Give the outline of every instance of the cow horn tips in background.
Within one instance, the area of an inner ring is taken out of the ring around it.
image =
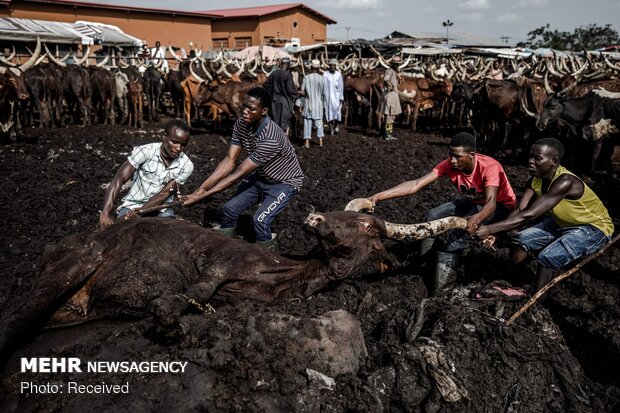
[[[349,211],[359,212],[361,211],[374,212],[374,206],[370,200],[365,198],[358,198],[349,202],[346,206],[344,210]]]

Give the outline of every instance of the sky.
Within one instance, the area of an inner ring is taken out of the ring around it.
[[[395,30],[406,33],[417,32],[429,32],[446,33],[442,23],[448,20],[453,22],[450,31],[479,35],[497,39],[508,36],[510,44],[526,40],[528,32],[549,23],[552,29],[571,32],[577,27],[593,23],[603,26],[610,23],[615,30],[620,31],[620,0],[443,0],[427,1],[405,0],[304,0],[304,4],[337,21],[336,25],[328,25],[328,39],[340,40],[359,38],[370,39],[383,37]],[[91,0],[87,2],[190,11],[201,11],[218,9],[295,3],[295,0],[267,0],[263,1],[235,0],[219,1],[201,0]]]

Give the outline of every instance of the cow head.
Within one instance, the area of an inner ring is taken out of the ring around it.
[[[391,268],[394,261],[381,242],[381,238],[386,235],[386,229],[383,221],[371,215],[347,211],[340,212],[320,213],[310,213],[304,222],[305,230],[318,237],[329,267],[331,271],[330,275],[338,279],[345,278],[358,270],[366,264],[371,264],[375,270],[382,272]]]
[[[537,127],[541,130],[543,130],[547,128],[550,122],[556,120],[560,117],[563,112],[564,108],[563,103],[563,96],[559,94],[551,94],[546,99],[543,106],[543,110],[537,123]]]

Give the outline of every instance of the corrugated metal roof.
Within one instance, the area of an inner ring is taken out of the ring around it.
[[[21,2],[36,3],[53,4],[70,7],[85,7],[98,8],[112,10],[118,10],[139,12],[146,13],[156,13],[172,15],[189,16],[197,17],[214,18],[221,17],[219,16],[212,15],[207,12],[196,12],[165,9],[160,9],[139,7],[122,5],[116,5],[91,2],[72,1],[64,0],[21,0]],[[12,0],[9,0],[5,3],[10,4]]]
[[[237,8],[213,10],[204,11],[204,13],[208,13],[214,15],[218,15],[224,18],[258,17],[280,12],[296,8],[301,8],[315,15],[324,20],[329,24],[334,24],[338,22],[301,3],[292,3],[290,4],[285,4],[264,6],[244,8]]]
[[[499,39],[466,33],[450,31],[448,45],[454,47],[473,47],[477,46],[486,47],[508,48],[514,46],[503,42]],[[400,38],[403,39],[408,37],[413,40],[421,40],[441,42],[445,42],[446,34],[439,32],[422,32],[424,31],[412,32],[395,31],[385,38],[390,39],[390,35],[396,39]]]

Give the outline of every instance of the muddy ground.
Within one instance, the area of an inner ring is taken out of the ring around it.
[[[385,242],[402,265],[388,273],[349,280],[304,300],[290,300],[272,305],[214,302],[215,314],[186,314],[178,331],[163,331],[150,320],[113,320],[40,333],[13,356],[2,373],[2,411],[170,410],[175,411],[529,411],[615,411],[620,405],[620,293],[618,275],[620,255],[616,246],[554,289],[544,306],[538,306],[509,329],[500,321],[514,312],[521,303],[474,303],[467,298],[468,288],[496,279],[507,279],[516,285],[531,284],[533,274],[510,275],[505,247],[496,252],[477,248],[467,253],[460,287],[436,299],[426,299],[429,276],[414,253],[414,245]],[[18,143],[0,145],[2,233],[0,308],[27,292],[37,274],[38,260],[45,246],[71,233],[96,230],[105,186],[134,146],[160,140],[161,125],[152,124],[141,132],[118,126],[24,131]],[[327,137],[324,147],[296,148],[306,177],[302,192],[273,224],[282,254],[302,256],[312,249],[316,241],[302,231],[301,223],[309,211],[341,210],[349,199],[365,196],[426,172],[446,156],[450,132],[414,133],[397,129],[398,140],[386,143],[361,130],[342,131],[337,137]],[[359,320],[367,353],[354,373],[332,374],[334,386],[313,378],[307,368],[327,373],[330,360],[320,363],[315,355],[295,350],[291,330],[269,335],[268,320],[285,315],[297,317],[296,333],[310,336],[311,319],[342,308]],[[20,373],[19,359],[26,356],[79,357],[83,362],[99,360],[138,361],[189,361],[184,374]],[[375,214],[393,222],[420,222],[428,209],[452,198],[456,194],[447,181],[439,181],[412,197],[380,203]],[[185,189],[192,190],[206,177],[226,151],[229,137],[195,131],[187,152],[197,167]],[[20,391],[21,382],[60,384],[72,381],[84,384],[130,384],[130,394],[34,394]],[[613,218],[620,217],[620,199],[617,195],[618,180],[609,173],[593,173],[583,178],[605,202]],[[199,206],[177,210],[178,217],[209,226],[218,221],[218,207],[233,194],[231,189]],[[518,194],[523,192],[528,176],[523,165],[505,164],[506,171]],[[261,330],[266,339],[256,340],[256,329]]]

